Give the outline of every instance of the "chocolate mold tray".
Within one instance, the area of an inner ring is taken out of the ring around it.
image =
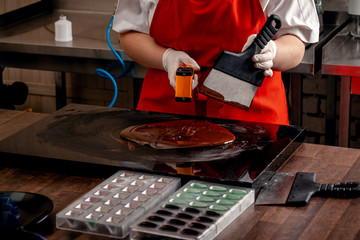
[[[149,211],[147,214],[131,225],[131,230],[130,237],[135,240],[140,239],[192,239],[201,240],[214,238],[218,234],[246,209],[254,203],[255,197],[254,190],[247,188],[216,184],[198,181],[190,181],[155,208]]]
[[[129,233],[130,225],[173,193],[181,186],[181,181],[179,178],[149,174],[127,171],[120,171],[107,179],[77,200],[65,208],[56,215],[56,224],[57,228],[105,236],[109,236],[117,238],[125,238]]]

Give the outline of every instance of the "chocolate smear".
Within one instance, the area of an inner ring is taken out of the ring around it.
[[[142,145],[149,145],[156,149],[165,149],[188,148],[216,146],[232,143],[235,139],[235,136],[225,128],[213,123],[203,120],[177,120],[173,121],[168,121],[164,122],[147,124],[131,126],[121,131],[119,136]]]

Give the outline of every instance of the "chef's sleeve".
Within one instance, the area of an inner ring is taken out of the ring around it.
[[[319,20],[314,1],[312,0],[260,0],[265,14],[268,18],[271,14],[276,14],[281,17],[282,25],[275,37],[276,38],[283,35],[288,34],[295,35],[304,42],[309,43],[316,43],[319,39]]]
[[[120,33],[130,31],[136,31],[144,33],[149,34],[150,25],[158,0],[119,0],[116,7],[113,25],[113,30]]]

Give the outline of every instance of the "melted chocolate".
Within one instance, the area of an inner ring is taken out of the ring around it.
[[[233,142],[235,140],[235,136],[226,129],[218,125],[202,120],[177,120],[175,121],[170,121],[158,123],[139,125],[128,127],[120,132],[120,136],[124,138],[143,145],[147,144],[154,148],[159,149],[189,148],[198,147],[217,146]]]
[[[232,101],[226,101],[223,95],[218,92],[215,91],[211,89],[206,87],[205,85],[201,85],[201,86],[199,89],[200,92],[205,95],[210,97],[214,98],[223,102],[234,106],[245,110],[249,110],[249,107],[246,106],[238,102]]]

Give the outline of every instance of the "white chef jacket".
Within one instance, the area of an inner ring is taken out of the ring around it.
[[[282,25],[278,32],[274,37],[275,39],[283,35],[288,34],[295,35],[304,42],[309,43],[313,43],[319,41],[319,21],[315,5],[314,0],[259,0],[266,16],[270,16],[272,14],[276,14],[282,19]],[[160,0],[119,0],[117,7],[113,24],[113,30],[120,33],[128,31],[136,31],[149,34],[150,26],[157,4]]]

